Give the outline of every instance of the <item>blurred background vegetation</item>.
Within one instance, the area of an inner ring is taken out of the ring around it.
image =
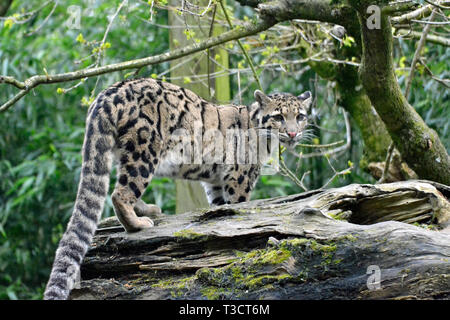
[[[20,101],[9,111],[0,115],[0,299],[40,299],[48,277],[57,245],[72,211],[79,179],[85,118],[89,99],[109,85],[131,75],[125,71],[89,79],[77,87],[62,94],[57,92],[59,87],[66,89],[77,83],[40,86]],[[120,1],[69,1],[82,7],[81,29],[68,28],[65,24],[69,17],[66,5],[59,5],[41,28],[39,28],[53,8],[51,2],[25,23],[13,23],[9,20],[0,20],[0,74],[23,80],[35,74],[54,74],[86,67],[92,63],[92,59],[87,59],[95,45],[88,45],[93,41],[101,41],[108,23],[108,16],[113,15]],[[310,89],[317,98],[314,107],[315,142],[328,143],[345,139],[345,126],[341,109],[336,106],[335,83],[320,79],[305,63],[287,69],[276,67],[263,69],[259,75],[265,92],[290,92],[296,95]],[[159,10],[153,13],[152,21],[148,24],[151,1],[132,1],[110,30],[107,41],[110,45],[105,51],[102,64],[125,61],[169,51],[168,28],[161,27],[168,24],[167,11]],[[375,183],[374,179],[358,166],[364,146],[360,133],[352,123],[351,147],[337,157],[318,157],[301,160],[287,156],[286,163],[300,177],[310,170],[303,183],[309,189],[321,188],[333,175],[332,165],[337,171],[347,169],[350,161],[354,165],[350,173],[335,178],[327,187],[341,186],[351,183]],[[412,84],[410,101],[429,126],[437,131],[447,150],[450,144],[449,121],[449,91],[419,69]],[[261,176],[251,198],[264,198],[297,193],[303,191],[289,179],[281,175]],[[173,214],[175,210],[174,183],[169,179],[153,179],[143,200],[160,205],[165,214]],[[441,78],[449,78],[450,51],[448,47],[426,44],[427,65],[433,73]],[[243,72],[230,75],[233,102],[240,103],[239,88],[248,88],[241,93],[242,104],[253,102],[253,92],[257,87],[250,72]],[[406,72],[415,50],[415,41],[395,40],[395,56],[400,84],[405,85]],[[14,1],[6,17],[28,12],[42,6],[44,2],[32,0],[26,2]],[[244,62],[237,46],[225,45],[230,53],[230,68],[239,69]],[[169,68],[168,62],[140,70],[139,76],[159,75]],[[246,19],[253,15],[253,11],[228,1],[235,17]],[[13,86],[0,85],[0,101],[4,102],[17,91]],[[261,64],[267,55],[267,51],[257,49],[252,55],[255,65]],[[111,201],[108,197],[103,216],[113,215]],[[295,51],[287,53],[294,59],[301,59]],[[26,34],[37,29],[31,36]],[[312,151],[304,148],[305,153]]]

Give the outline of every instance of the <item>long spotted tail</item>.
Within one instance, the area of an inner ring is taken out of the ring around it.
[[[93,112],[88,118],[87,127],[83,149],[83,161],[81,177],[74,209],[66,230],[59,244],[50,276],[44,295],[44,299],[57,300],[67,299],[78,277],[82,261],[93,239],[109,188],[110,172],[112,164],[112,149],[114,145],[113,134],[104,133],[109,124],[99,113]]]

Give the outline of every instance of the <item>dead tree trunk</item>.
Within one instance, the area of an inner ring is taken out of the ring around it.
[[[371,185],[351,185],[336,189],[318,190],[290,196],[219,207],[215,209],[156,218],[156,228],[133,234],[126,234],[114,218],[110,218],[102,222],[81,270],[82,282],[72,292],[71,299],[387,299],[450,299],[450,239],[449,226],[450,216],[450,187],[424,181],[409,181],[389,184]]]

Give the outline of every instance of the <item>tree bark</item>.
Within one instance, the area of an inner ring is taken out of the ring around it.
[[[389,184],[371,185],[351,185],[337,189],[317,190],[291,196],[223,206],[208,210],[173,216],[162,216],[156,219],[156,228],[133,234],[126,234],[113,217],[102,222],[82,266],[80,285],[72,291],[71,299],[387,299],[450,299],[450,235],[448,226],[450,219],[450,187],[425,181],[409,181]],[[438,232],[405,223],[433,224],[442,229]]]
[[[268,17],[277,21],[282,21],[299,18],[317,20],[342,25],[354,33],[355,27],[355,12],[357,12],[362,46],[362,65],[360,69],[361,82],[373,106],[383,121],[396,147],[401,154],[403,159],[420,178],[431,180],[450,185],[450,158],[445,148],[434,130],[430,129],[414,109],[406,100],[401,91],[395,76],[392,55],[392,29],[388,14],[383,11],[387,5],[387,1],[383,0],[377,1],[377,5],[381,7],[380,24],[380,29],[369,29],[366,22],[371,14],[367,13],[367,7],[375,3],[369,1],[349,0],[350,7],[340,1],[332,2],[321,0],[303,0],[299,1],[287,0],[281,0],[265,3],[261,0],[258,5],[258,11],[263,18]],[[251,1],[253,5],[257,1]]]
[[[364,142],[364,153],[360,163],[360,168],[367,169],[369,163],[384,161],[389,146],[392,141],[386,128],[381,119],[373,108],[370,100],[364,90],[360,81],[357,67],[353,66],[339,66],[327,61],[316,61],[310,60],[307,65],[323,79],[336,82],[339,95],[338,98],[338,105],[344,108],[350,115],[356,124],[360,132]],[[311,49],[306,43],[299,51],[300,54],[304,59],[317,53]],[[360,52],[352,53],[353,54],[339,53],[344,56],[335,57],[337,59],[350,60],[352,56],[356,56],[360,57]]]
[[[363,47],[362,60],[360,71],[361,79],[365,90],[377,112],[383,121],[396,147],[400,152],[404,161],[422,178],[428,179],[450,185],[450,158],[435,131],[429,128],[403,95],[397,81],[394,71],[392,55],[392,28],[388,16],[381,12],[380,19],[380,29],[368,29],[366,22],[368,17],[367,8],[371,4],[364,1],[349,1],[351,5],[358,11],[358,16],[361,28],[361,35]]]
[[[360,132],[363,140],[364,146],[363,153],[359,163],[360,168],[370,173],[376,180],[380,179],[384,170],[387,152],[392,140],[386,127],[374,108],[362,85],[358,72],[358,67],[351,65],[338,65],[328,61],[319,61],[309,60],[307,65],[322,78],[336,83],[338,92],[337,105],[345,109],[350,115]],[[391,182],[407,180],[417,178],[414,172],[402,161],[399,153],[395,151],[395,161],[391,161],[388,174],[385,182]],[[348,35],[357,40],[356,45],[349,48],[336,46],[332,53],[334,58],[338,60],[351,60],[352,56],[361,59],[361,43],[359,30],[353,30],[354,34],[347,31]],[[308,44],[306,43],[299,48],[299,53],[303,58],[307,58],[318,53]],[[324,38],[329,35],[323,35]]]

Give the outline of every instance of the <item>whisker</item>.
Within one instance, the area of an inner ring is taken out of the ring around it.
[[[322,131],[333,133],[338,133],[341,131],[336,130],[328,129],[320,126],[314,123],[309,123],[308,125],[312,126],[321,130]]]
[[[306,142],[312,141],[313,139],[314,137],[315,139],[315,135],[305,135],[304,137],[303,135],[299,141]]]
[[[311,132],[305,132],[307,133],[302,133],[302,136],[315,136],[317,135]]]

